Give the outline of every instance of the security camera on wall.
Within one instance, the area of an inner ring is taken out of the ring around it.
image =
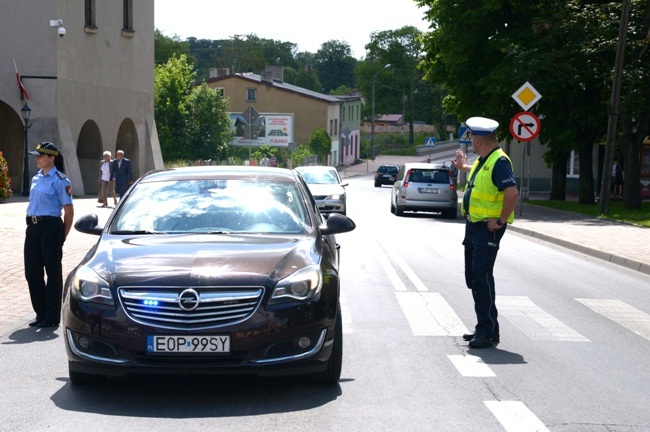
[[[59,27],[57,31],[58,35],[62,38],[66,35],[66,29],[63,27]]]

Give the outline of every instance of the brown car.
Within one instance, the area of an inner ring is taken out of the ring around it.
[[[97,215],[86,215],[75,223],[76,230],[98,236],[98,242],[67,278],[64,289],[63,322],[72,384],[100,383],[108,376],[132,373],[249,373],[261,375],[305,375],[313,382],[331,384],[338,382],[342,363],[342,326],[339,299],[339,253],[335,235],[355,229],[354,221],[337,213],[324,220],[306,184],[295,171],[280,168],[202,166],[151,172],[138,179],[103,226],[97,226]]]

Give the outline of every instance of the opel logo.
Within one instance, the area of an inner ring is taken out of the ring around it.
[[[199,295],[195,290],[191,289],[186,289],[180,293],[178,299],[178,303],[181,309],[185,311],[193,311],[198,307],[200,302]]]

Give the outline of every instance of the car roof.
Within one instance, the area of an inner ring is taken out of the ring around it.
[[[449,169],[449,166],[442,164],[420,163],[405,163],[405,169]]]
[[[300,166],[295,168],[298,171],[336,171],[336,168],[331,166]]]
[[[144,175],[141,182],[158,181],[198,180],[205,179],[214,179],[216,175],[220,178],[235,179],[253,179],[261,181],[296,182],[296,176],[291,170],[282,168],[257,166],[194,166],[190,167],[181,167],[155,171],[151,171]]]

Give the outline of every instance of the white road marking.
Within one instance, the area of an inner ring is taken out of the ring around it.
[[[394,268],[388,259],[386,255],[383,250],[376,254],[377,258],[382,266],[392,284],[397,291],[407,291],[407,289]]]
[[[401,269],[414,285],[417,291],[429,291],[425,285],[412,269],[406,262],[399,254],[393,253],[392,257]]]
[[[516,401],[484,401],[484,403],[497,419],[502,424],[506,431],[511,432],[551,432],[545,426],[522,402]]]
[[[453,364],[463,377],[496,377],[496,375],[487,364],[485,364],[481,358],[473,355],[448,355],[448,357]]]
[[[613,321],[650,341],[650,315],[631,306],[619,300],[597,299],[581,299],[577,298],[576,300],[596,312]]]
[[[458,316],[440,294],[436,293],[406,292],[396,292],[395,294],[404,314],[408,321],[414,336],[460,336],[468,331]]]
[[[527,296],[497,296],[496,303],[499,315],[502,315],[532,339],[542,341],[563,341],[590,342],[587,338],[569,327],[537,306]]]

